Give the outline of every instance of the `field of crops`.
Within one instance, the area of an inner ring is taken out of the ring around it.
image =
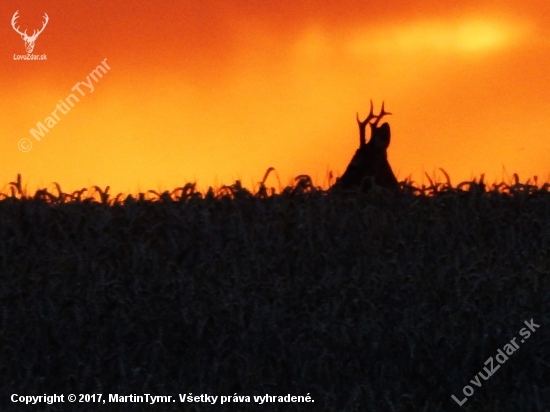
[[[368,193],[328,193],[313,186],[305,175],[296,184],[277,193],[262,185],[252,194],[238,184],[201,194],[190,184],[170,192],[114,197],[98,187],[69,194],[56,190],[41,190],[30,196],[22,189],[20,177],[0,194],[0,389],[2,410],[26,410],[31,407],[9,402],[10,395],[70,394],[171,395],[177,402],[155,405],[140,403],[68,404],[41,405],[32,410],[171,411],[459,411],[550,411],[550,186],[516,182],[490,187],[479,181],[457,185],[434,183],[425,188],[402,182],[399,193],[376,188]],[[309,395],[315,403],[275,401],[258,404],[254,395]],[[178,394],[228,396],[224,404],[180,402]],[[496,357],[516,337],[517,349],[500,365]],[[532,330],[524,322],[531,322],[541,326]],[[528,340],[519,330],[531,331]]]

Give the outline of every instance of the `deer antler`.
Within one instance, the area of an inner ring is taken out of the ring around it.
[[[361,122],[358,115],[358,112],[356,112],[356,117],[357,121],[360,126],[365,127],[368,122],[373,118],[376,117],[373,113],[373,103],[371,98],[370,103],[370,112],[368,116],[365,120]]]
[[[391,115],[392,113],[385,111],[384,106],[384,102],[382,103],[382,107],[379,115],[373,115],[373,103],[371,98],[370,103],[370,111],[368,117],[364,121],[360,121],[358,114],[356,112],[356,117],[360,130],[360,147],[366,144],[366,133],[365,129],[367,124],[370,124],[372,130],[376,129],[379,122],[385,115]],[[370,123],[371,119],[376,119],[374,123]]]
[[[22,36],[27,36],[26,33],[26,29],[25,31],[23,34],[20,30],[19,32],[19,27],[16,27],[15,24],[16,24],[16,20],[19,16],[18,15],[18,11],[16,11],[12,18],[12,19],[11,23],[13,28],[16,32]]]
[[[365,120],[364,121],[360,121],[359,116],[357,111],[356,115],[357,123],[358,123],[360,130],[360,147],[366,144],[366,132],[365,134],[366,125],[369,124],[370,120],[371,120],[376,117],[378,117],[373,114],[373,103],[371,98],[370,103],[370,110],[369,114]]]
[[[376,121],[370,125],[372,126],[370,127],[376,128],[378,124],[379,121],[386,115],[391,115],[393,114],[389,112],[385,112],[384,106],[384,102],[383,101],[381,110],[378,116],[373,116],[376,117]]]
[[[33,33],[34,34],[30,37],[32,38],[35,38],[43,31],[47,24],[49,20],[49,16],[45,13],[44,14],[45,22],[44,22],[42,27],[37,33],[35,29]]]
[[[44,13],[44,19],[46,19],[46,20],[43,25],[42,23],[42,27],[39,31],[38,29],[38,33],[35,34],[33,33],[32,37],[38,37],[38,35],[44,31],[44,29],[48,23],[48,22],[50,19],[46,13]],[[382,110],[384,110],[384,106],[382,103]]]
[[[25,32],[21,32],[18,25],[18,27],[15,26],[17,18],[19,17],[18,15],[18,11],[16,11],[12,18],[12,21],[11,21],[13,29],[19,34],[25,38],[29,40],[35,40],[42,31],[43,31],[47,24],[49,20],[49,17],[46,12],[43,17],[45,18],[45,20],[41,29],[37,31],[38,30],[34,30],[32,36],[28,36],[26,32],[28,31],[26,29]]]

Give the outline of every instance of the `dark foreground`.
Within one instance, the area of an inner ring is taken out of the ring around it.
[[[451,191],[430,196],[384,192],[340,197],[315,190],[271,196],[249,196],[239,190],[212,197],[182,196],[176,201],[166,195],[154,202],[145,200],[115,203],[84,201],[62,202],[43,195],[36,199],[6,198],[0,202],[0,410],[81,411],[445,411],[550,411],[550,195],[545,191],[488,194],[475,188],[469,191]],[[65,403],[29,405],[9,402],[12,394],[29,396],[63,394]],[[103,394],[99,403],[68,403],[68,394]],[[175,402],[150,404],[134,402],[146,394],[171,396]],[[300,396],[315,402],[286,402],[284,397],[266,400],[265,395]],[[178,394],[204,397],[181,402]],[[264,396],[263,404],[253,396]]]

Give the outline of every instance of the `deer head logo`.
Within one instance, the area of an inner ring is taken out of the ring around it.
[[[372,186],[373,182],[379,186],[389,188],[397,188],[398,183],[396,178],[387,159],[387,149],[390,143],[390,127],[387,122],[378,127],[378,124],[383,116],[392,114],[385,111],[383,102],[379,115],[373,115],[373,104],[371,99],[370,106],[370,112],[366,120],[360,121],[357,112],[357,122],[359,126],[360,134],[360,146],[351,160],[345,172],[333,187],[339,189],[350,189],[359,188],[364,191],[368,190]],[[366,141],[366,129],[367,123],[371,129],[371,137],[368,143]]]
[[[16,20],[19,16],[18,15],[18,11],[16,11],[12,18],[11,24],[13,28],[17,33],[21,35],[22,38],[25,42],[25,47],[28,54],[32,54],[35,44],[35,42],[40,33],[43,31],[47,24],[49,19],[48,15],[46,13],[44,14],[45,22],[40,30],[34,30],[32,36],[28,36],[26,32],[21,32],[18,27],[15,26]]]

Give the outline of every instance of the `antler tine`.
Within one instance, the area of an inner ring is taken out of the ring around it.
[[[366,143],[366,126],[372,119],[376,117],[373,113],[373,103],[371,98],[370,103],[370,110],[369,114],[365,120],[361,121],[360,122],[359,116],[357,111],[356,113],[356,117],[360,130],[360,147],[363,147]]]
[[[393,114],[389,112],[385,112],[384,107],[384,102],[383,100],[381,111],[379,115],[381,117],[385,115],[391,115]]]
[[[19,17],[18,15],[18,11],[16,11],[13,16],[11,21],[13,29],[18,33],[21,35],[26,35],[26,29],[24,33],[23,34],[20,30],[19,32],[19,26],[17,27],[15,26],[17,18]]]
[[[39,30],[34,30],[32,35],[31,38],[36,38],[45,28],[49,20],[49,15],[48,17],[47,13],[44,13],[44,16],[45,20],[41,29]]]
[[[39,32],[40,33],[42,32],[48,23],[49,19],[49,15],[48,17],[47,13],[44,13],[44,16],[43,16],[45,20],[42,27]]]
[[[376,117],[378,117],[373,114],[373,103],[371,98],[370,103],[370,110],[369,114],[365,120],[361,122],[357,111],[356,116],[357,121],[360,126],[366,126],[370,121],[371,120]]]
[[[374,127],[376,127],[377,126],[379,121],[386,115],[392,115],[392,113],[388,112],[385,111],[384,107],[384,103],[383,101],[381,110],[378,116],[373,116],[377,118],[376,119],[375,122],[370,125]]]
[[[16,22],[16,20],[19,16],[18,15],[18,11],[16,11],[13,16],[12,19],[11,23],[12,23],[13,26]]]

